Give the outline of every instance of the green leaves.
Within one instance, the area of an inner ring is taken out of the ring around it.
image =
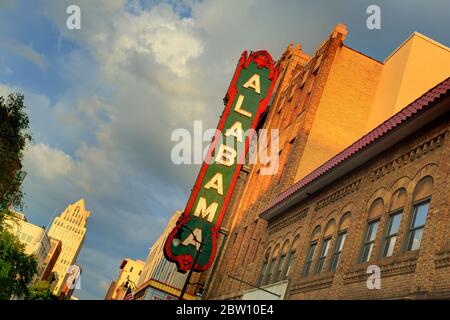
[[[7,98],[0,97],[0,201],[6,201],[6,205],[10,205],[11,200],[13,205],[20,207],[22,206],[22,193],[20,189],[20,181],[16,181],[16,174],[21,166],[20,162],[23,156],[23,151],[27,142],[32,140],[27,131],[29,124],[29,119],[25,111],[24,98],[22,94],[15,93],[9,94]],[[23,296],[28,294],[28,285],[36,272],[36,262],[35,257],[24,253],[25,248],[15,236],[9,232],[3,223],[5,217],[9,215],[9,211],[3,208],[0,212],[0,300],[10,299],[12,295]],[[12,199],[7,201],[3,198],[5,194],[14,195]]]
[[[52,300],[53,298],[51,291],[51,287],[49,282],[45,281],[38,281],[38,282],[29,287],[27,298],[29,300]]]
[[[21,159],[23,150],[27,141],[31,141],[31,137],[26,130],[29,128],[29,118],[25,111],[24,100],[24,95],[17,93],[10,93],[5,101],[5,97],[0,97],[0,119],[3,123],[2,134],[2,140],[6,140],[10,146],[13,152],[17,152],[20,159]]]
[[[0,230],[0,300],[10,299],[12,295],[16,295],[20,296],[28,294],[27,286],[36,272],[36,266],[37,264],[34,256],[28,255],[24,253],[24,245],[13,235],[4,228]]]
[[[14,182],[14,176],[21,166],[20,162],[23,156],[23,151],[27,142],[31,141],[31,137],[27,130],[29,127],[29,119],[24,107],[24,95],[17,93],[10,93],[7,98],[0,97],[0,202],[6,192],[14,193],[13,205],[20,208],[22,207],[22,198],[23,194],[20,190],[20,184],[17,186],[11,186]]]

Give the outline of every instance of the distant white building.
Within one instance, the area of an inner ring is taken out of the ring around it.
[[[37,274],[33,277],[32,283],[40,279],[45,269],[45,260],[51,248],[50,240],[44,227],[38,226],[27,221],[27,219],[25,215],[19,212],[14,211],[12,217],[5,220],[5,224],[9,226],[11,231],[25,246],[25,253],[29,255],[33,255],[36,257],[37,265]]]

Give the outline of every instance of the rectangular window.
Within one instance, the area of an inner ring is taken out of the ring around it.
[[[394,214],[391,214],[388,219],[389,219],[388,222],[385,236],[384,241],[382,252],[382,257],[387,257],[392,256],[394,249],[401,220],[402,215],[401,211]]]
[[[413,212],[413,216],[411,222],[409,233],[407,250],[411,251],[419,249],[421,242],[424,228],[428,212],[430,199],[426,201],[415,205],[414,204]]]
[[[345,242],[346,236],[346,231],[339,233],[337,240],[331,263],[330,270],[335,272],[339,259],[341,253]]]
[[[369,261],[373,248],[376,236],[379,220],[375,220],[368,223],[367,233],[364,242],[361,254],[360,262],[363,263]]]
[[[331,240],[331,238],[328,238],[323,240],[322,247],[320,253],[316,271],[317,274],[322,272],[322,271],[329,248]]]
[[[311,243],[308,252],[307,257],[303,271],[303,276],[307,276],[309,274],[313,259],[314,255],[314,252],[317,245],[317,241]]]

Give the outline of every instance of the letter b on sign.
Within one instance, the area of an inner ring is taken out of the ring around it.
[[[69,30],[80,30],[81,28],[81,10],[79,6],[75,5],[71,5],[67,7],[66,12],[69,15],[66,21],[66,25]]]

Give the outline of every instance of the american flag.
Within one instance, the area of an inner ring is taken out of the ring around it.
[[[127,290],[126,294],[123,300],[134,300],[134,298],[130,287],[128,287]]]

